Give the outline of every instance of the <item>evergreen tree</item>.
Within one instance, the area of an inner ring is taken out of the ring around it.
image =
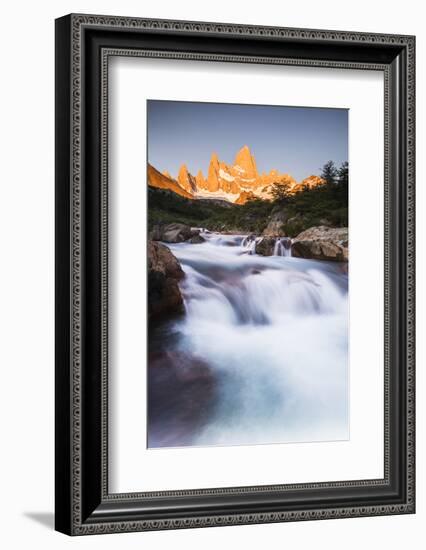
[[[339,198],[347,203],[348,199],[348,195],[349,173],[349,167],[348,162],[343,162],[339,168],[337,173],[338,189]]]
[[[331,186],[335,184],[338,174],[338,172],[334,163],[332,160],[331,160],[324,164],[324,165],[320,174],[322,179],[324,179],[327,185]]]
[[[347,161],[343,162],[337,172],[338,183],[343,186],[348,187],[349,173],[349,166]]]
[[[272,186],[271,193],[274,201],[281,204],[289,203],[292,199],[291,186],[288,182],[283,182],[281,183],[273,183]]]

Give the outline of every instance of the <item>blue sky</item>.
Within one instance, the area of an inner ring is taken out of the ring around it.
[[[148,122],[148,161],[160,171],[168,170],[176,178],[181,163],[186,163],[190,172],[196,174],[200,168],[206,177],[211,154],[216,151],[221,161],[232,164],[237,151],[247,144],[255,158],[259,172],[269,172],[272,168],[291,175],[299,181],[312,174],[318,174],[326,161],[333,160],[338,164],[348,160],[348,110],[339,109],[229,104],[147,100]]]

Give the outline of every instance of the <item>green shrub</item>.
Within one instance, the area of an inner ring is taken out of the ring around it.
[[[305,220],[301,219],[295,219],[297,220],[287,222],[287,223],[283,224],[283,230],[285,234],[289,237],[293,238],[295,237],[305,229],[307,229]]]
[[[150,230],[155,224],[179,222],[194,226],[201,226],[210,230],[261,234],[266,227],[272,213],[285,204],[291,218],[297,218],[282,225],[287,236],[294,237],[306,228],[321,224],[325,220],[329,221],[331,225],[341,227],[348,225],[348,201],[347,197],[348,181],[348,172],[347,165],[341,166],[337,176],[325,185],[318,186],[312,189],[306,188],[291,196],[288,187],[274,186],[275,193],[272,201],[257,199],[250,200],[244,205],[223,205],[207,200],[200,201],[187,199],[169,191],[148,187],[148,223]]]

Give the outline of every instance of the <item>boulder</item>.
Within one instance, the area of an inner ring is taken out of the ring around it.
[[[301,258],[312,259],[336,261],[348,261],[349,257],[348,246],[348,228],[333,228],[325,226],[316,226],[308,229],[299,234],[293,241],[292,246],[292,256]]]
[[[285,209],[280,209],[278,210],[274,210],[269,218],[268,224],[263,233],[264,236],[269,236],[280,237],[287,236],[284,230],[283,226],[288,220],[289,212]]]
[[[264,256],[272,256],[274,252],[275,243],[276,239],[272,237],[262,237],[256,241],[255,248],[255,253]]]
[[[186,224],[178,223],[173,223],[169,224],[163,225],[158,225],[154,226],[149,236],[151,240],[156,241],[161,241],[169,243],[178,243],[186,241],[195,235],[199,235],[199,230],[190,229],[192,228]]]
[[[155,225],[149,233],[148,238],[150,240],[154,241],[158,241],[162,240],[162,232],[163,226],[159,225]]]
[[[194,244],[200,244],[205,242],[205,238],[203,237],[199,234],[196,234],[192,236],[187,242]]]
[[[189,239],[194,234],[189,225],[177,223],[172,223],[164,226],[162,234],[162,241],[170,243],[176,243],[183,242]]]
[[[148,241],[148,313],[149,317],[157,317],[167,313],[182,311],[183,303],[182,296],[177,282],[184,277],[184,273],[178,261],[166,245],[156,242]]]

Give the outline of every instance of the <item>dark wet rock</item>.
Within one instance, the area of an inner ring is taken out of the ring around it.
[[[205,238],[203,237],[199,234],[195,234],[186,242],[188,242],[192,244],[200,244],[205,242]]]
[[[183,306],[183,299],[177,282],[184,277],[184,273],[178,261],[167,246],[157,242],[149,241],[148,244],[148,313],[149,317],[157,317],[167,313],[181,311]]]
[[[159,225],[155,225],[149,233],[148,238],[153,241],[161,241],[162,239],[162,232],[163,226]]]
[[[276,239],[273,237],[261,237],[256,241],[255,248],[255,253],[264,256],[269,256],[273,255],[274,251],[275,243]]]
[[[217,382],[213,375],[211,370],[205,362],[192,354],[187,354],[177,350],[172,350],[165,352],[160,351],[149,354],[148,363],[148,446],[153,447],[159,447],[191,445],[198,432],[208,421],[211,415],[214,401]]]

